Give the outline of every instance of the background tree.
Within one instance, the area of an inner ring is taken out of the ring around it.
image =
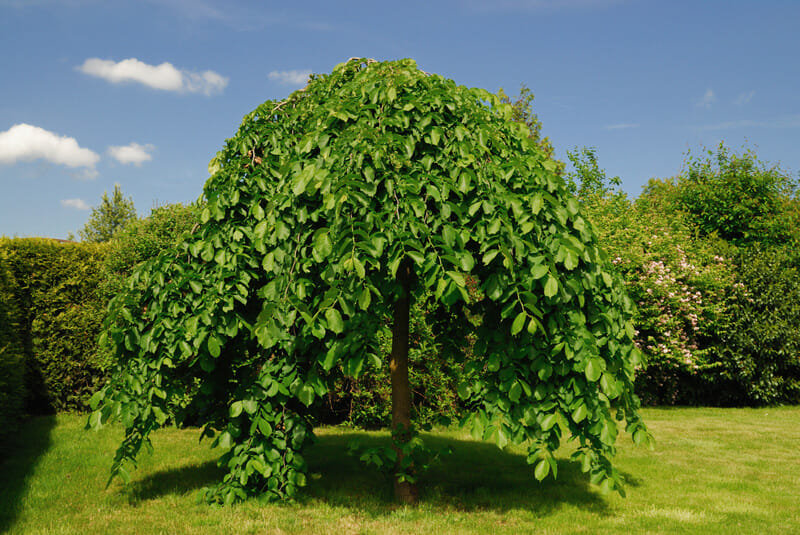
[[[593,201],[609,198],[623,194],[620,189],[621,179],[617,176],[609,178],[605,172],[599,165],[596,147],[585,147],[568,150],[567,155],[572,168],[565,176],[569,191],[575,195],[585,204]]]
[[[512,98],[507,95],[501,87],[498,93],[501,102],[512,106],[512,111],[511,120],[523,124],[527,128],[529,137],[536,143],[546,156],[556,164],[555,173],[560,176],[563,172],[565,167],[565,163],[560,161],[555,158],[555,150],[548,137],[542,135],[542,124],[538,117],[533,111],[533,103],[535,96],[532,92],[525,84],[521,84],[519,93],[516,97]]]
[[[696,157],[690,156],[676,184],[675,199],[679,208],[687,212],[698,229],[704,234],[715,233],[732,244],[744,246],[755,243],[766,245],[783,245],[788,242],[796,246],[800,241],[800,221],[797,200],[797,181],[776,165],[771,166],[759,160],[753,151],[748,149],[738,154],[721,143],[716,151],[708,150],[704,155]]]
[[[124,198],[119,184],[115,184],[114,190],[110,200],[107,191],[102,195],[101,205],[92,208],[92,212],[89,219],[83,228],[78,233],[84,242],[96,243],[109,241],[120,230],[132,221],[136,220],[137,216],[132,197]]]
[[[220,460],[230,471],[207,498],[227,504],[255,493],[269,500],[294,495],[306,481],[302,450],[312,439],[311,413],[341,374],[357,377],[365,367],[385,365],[377,333],[389,330],[385,318],[393,318],[390,364],[396,449],[389,455],[399,500],[414,501],[419,441],[411,427],[407,370],[408,312],[411,302],[428,291],[466,326],[468,312],[482,320],[473,326],[476,342],[458,392],[471,411],[463,422],[479,438],[494,440],[500,446],[526,443],[537,480],[557,471],[554,453],[565,435],[577,437],[574,457],[603,489],[621,489],[621,474],[611,465],[620,418],[637,443],[649,440],[631,387],[639,353],[634,347],[631,303],[611,273],[591,227],[555,172],[557,165],[530,139],[529,130],[512,121],[513,108],[493,94],[419,71],[412,60],[382,63],[357,58],[336,67],[331,75],[314,76],[308,86],[281,102],[266,102],[245,117],[240,128],[211,162],[200,226],[182,245],[137,268],[111,306],[107,326],[118,364],[110,383],[94,397],[90,427],[118,418],[126,429],[111,472],[124,478],[151,431],[166,422],[171,398],[189,393],[193,400],[177,419],[195,417],[206,423],[203,434],[217,436],[212,444],[228,448]],[[470,298],[465,277],[476,279],[480,297]]]

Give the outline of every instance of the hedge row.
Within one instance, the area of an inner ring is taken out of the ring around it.
[[[0,448],[6,443],[5,438],[14,432],[24,405],[25,390],[24,375],[24,358],[22,346],[19,336],[19,314],[13,294],[14,283],[13,278],[9,270],[4,251],[0,248]]]
[[[5,291],[0,297],[0,306],[12,320],[4,324],[21,351],[21,358],[9,357],[5,362],[14,362],[15,370],[4,377],[13,377],[14,386],[7,391],[13,398],[14,413],[19,413],[20,395],[25,410],[30,413],[39,414],[57,411],[85,410],[90,396],[105,379],[108,362],[104,362],[96,348],[106,303],[97,292],[103,278],[102,267],[107,248],[104,244],[61,243],[55,240],[36,238],[12,239],[2,238],[0,242],[0,251],[5,267]]]

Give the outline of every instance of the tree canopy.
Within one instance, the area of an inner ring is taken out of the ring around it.
[[[108,197],[108,191],[104,192],[100,205],[92,208],[91,216],[79,233],[84,242],[97,243],[110,241],[112,237],[129,223],[136,220],[137,216],[132,198],[125,198],[119,184],[115,184],[114,190],[111,198]]]
[[[338,374],[357,376],[367,367],[385,365],[376,339],[402,302],[427,291],[461,317],[475,316],[473,355],[458,393],[473,410],[463,422],[476,437],[495,440],[498,446],[526,442],[535,478],[557,473],[554,452],[568,435],[575,438],[575,458],[604,489],[621,489],[621,477],[611,463],[621,419],[637,443],[649,440],[631,387],[639,354],[633,343],[632,306],[598,247],[595,232],[545,154],[529,136],[528,128],[512,121],[513,108],[496,95],[420,71],[412,60],[388,62],[354,59],[337,66],[330,75],[313,75],[307,87],[280,101],[267,101],[245,117],[238,131],[210,163],[201,225],[178,247],[137,268],[111,306],[107,325],[118,363],[110,383],[94,396],[90,427],[120,418],[126,431],[111,472],[124,478],[150,433],[168,419],[171,399],[188,395],[192,400],[174,417],[200,419],[214,444],[227,449],[220,460],[230,471],[207,498],[227,503],[256,493],[269,500],[293,495],[306,482],[302,450],[312,440],[311,408],[321,400]],[[478,281],[478,297],[470,298],[464,277]]]

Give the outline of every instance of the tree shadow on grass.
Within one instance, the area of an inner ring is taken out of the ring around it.
[[[514,509],[522,509],[546,515],[565,504],[575,505],[601,514],[608,514],[609,510],[605,499],[590,488],[588,475],[581,472],[579,463],[566,461],[559,462],[557,481],[550,477],[542,482],[535,481],[533,467],[527,464],[525,455],[501,451],[493,444],[443,437],[424,436],[425,444],[438,451],[449,446],[454,451],[422,476],[419,483],[421,505],[468,511],[477,510],[490,510],[502,512]],[[391,482],[375,470],[366,466],[355,457],[347,455],[348,444],[356,438],[363,448],[389,444],[388,437],[368,436],[356,432],[344,434],[323,436],[306,453],[311,477],[303,499],[323,501],[332,505],[358,508],[379,515],[396,508]]]
[[[169,495],[183,495],[205,487],[216,485],[224,477],[226,470],[217,466],[216,461],[209,461],[201,464],[193,464],[154,473],[132,483],[126,490],[129,502],[134,505],[138,502],[156,499]]]
[[[12,434],[0,452],[0,534],[9,531],[16,521],[24,506],[24,499],[28,486],[28,482],[40,459],[51,446],[51,432],[56,423],[55,417],[50,415],[33,417],[21,425],[18,432]]]
[[[559,462],[557,481],[550,477],[542,482],[535,481],[531,467],[523,454],[501,451],[493,444],[435,436],[424,436],[425,444],[436,450],[452,447],[453,453],[431,468],[420,480],[420,505],[463,511],[489,510],[501,512],[517,509],[532,511],[540,515],[549,514],[566,503],[604,515],[609,513],[606,500],[590,487],[588,475],[581,472],[579,463],[566,461]],[[378,436],[357,432],[350,433],[322,435],[304,454],[308,464],[308,485],[296,499],[301,503],[323,502],[330,505],[357,509],[362,513],[378,516],[390,513],[398,506],[394,499],[392,485],[382,474],[348,454],[348,445],[356,439],[363,448],[389,444],[389,436]],[[183,495],[220,482],[227,470],[217,466],[215,460],[157,472],[133,483],[127,491],[131,505],[169,495]],[[639,482],[630,478],[628,486],[638,486]]]

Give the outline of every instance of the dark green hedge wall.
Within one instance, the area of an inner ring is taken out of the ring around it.
[[[19,336],[19,314],[13,292],[14,281],[7,264],[4,253],[0,249],[0,451],[2,451],[7,437],[15,431],[25,401],[24,365],[22,345]]]
[[[62,243],[55,240],[37,238],[0,239],[0,248],[15,283],[11,291],[16,309],[19,313],[17,334],[22,348],[26,388],[25,409],[31,413],[46,413],[57,411],[84,410],[91,395],[105,378],[108,364],[100,358],[97,349],[97,341],[106,303],[97,292],[102,279],[102,264],[108,247],[103,244]]]

